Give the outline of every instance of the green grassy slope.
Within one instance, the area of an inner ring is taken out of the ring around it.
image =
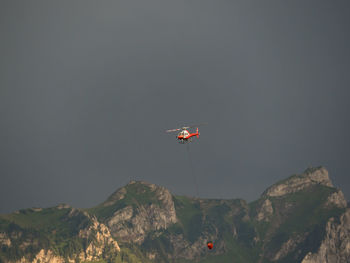
[[[308,251],[314,252],[319,246],[322,239],[327,221],[332,217],[339,217],[345,210],[334,206],[328,207],[324,206],[328,197],[337,190],[335,188],[319,185],[315,185],[305,189],[294,193],[279,197],[270,198],[274,211],[274,213],[269,222],[259,222],[255,220],[252,221],[256,229],[263,244],[263,253],[267,256],[274,254],[280,249],[282,244],[287,241],[292,237],[306,237],[302,244],[298,245],[295,250],[299,253],[291,253],[280,262],[295,262],[302,259]],[[250,204],[252,211],[257,204],[257,201]]]
[[[42,249],[46,249],[50,248],[55,254],[65,256],[70,256],[82,250],[84,245],[83,241],[77,236],[80,229],[87,227],[91,223],[90,219],[83,214],[78,212],[70,217],[71,208],[58,209],[56,208],[47,208],[40,211],[36,211],[32,209],[21,210],[17,213],[0,216],[0,231],[7,234],[7,236],[15,236],[11,240],[13,246],[7,247],[3,246],[0,255],[1,258],[15,259],[17,260],[24,256],[31,258]],[[23,246],[23,243],[28,243],[28,246]]]
[[[153,230],[148,232],[143,244],[135,244],[119,242],[122,251],[112,259],[116,262],[200,262],[204,263],[217,262],[223,263],[228,262],[272,262],[272,259],[281,248],[282,244],[291,239],[300,239],[294,249],[275,262],[299,262],[309,251],[314,252],[319,246],[324,234],[326,222],[332,217],[338,218],[345,210],[333,206],[326,206],[327,198],[338,189],[317,184],[296,192],[277,197],[270,197],[263,195],[257,200],[248,204],[243,200],[200,199],[181,196],[173,196],[177,219],[177,223],[171,225],[164,229]],[[0,251],[0,261],[20,259],[24,255],[31,259],[41,248],[53,250],[58,256],[69,257],[85,249],[87,242],[78,237],[79,230],[87,227],[92,223],[91,216],[96,216],[100,222],[108,222],[115,212],[127,206],[135,208],[152,204],[160,207],[164,206],[150,186],[142,183],[132,183],[124,187],[121,191],[114,194],[105,202],[90,209],[80,210],[69,208],[48,208],[40,210],[30,209],[21,210],[17,213],[5,215],[0,215],[0,233],[4,233],[11,238],[12,245],[8,247],[3,245]],[[179,257],[178,253],[182,253],[205,237],[210,237],[214,244],[214,249],[209,251],[203,244],[203,249],[199,248],[196,259],[191,261]],[[257,221],[257,215],[267,197],[271,202],[274,213],[266,220]],[[175,237],[188,246],[176,253]],[[155,260],[148,259],[149,253],[157,255]],[[101,258],[100,263],[108,262],[108,258]]]

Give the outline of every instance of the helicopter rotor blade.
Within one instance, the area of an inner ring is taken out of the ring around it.
[[[173,132],[187,129],[201,126],[209,124],[207,123],[200,123],[200,124],[188,126],[183,127],[175,129],[166,130],[166,132]]]
[[[166,130],[166,132],[173,132],[181,130],[179,127],[178,129],[174,129]]]

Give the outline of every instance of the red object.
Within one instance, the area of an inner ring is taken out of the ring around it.
[[[208,123],[204,123],[196,125],[195,125],[183,127],[182,128],[178,128],[174,129],[166,130],[166,132],[172,132],[181,131],[177,134],[176,138],[180,141],[178,142],[183,143],[190,142],[192,139],[192,137],[196,137],[199,138],[200,132],[199,134],[198,126],[202,125],[206,125]],[[197,127],[196,130],[196,132],[192,133],[187,130],[189,128],[194,128],[192,127]]]
[[[212,242],[208,242],[207,245],[208,249],[210,249],[210,251],[213,247],[213,243]]]
[[[198,128],[197,128],[195,133],[191,133],[187,130],[183,130],[177,135],[177,139],[181,141],[181,142],[185,142],[189,141],[190,138],[196,136],[198,139],[200,134],[200,132],[199,134]]]

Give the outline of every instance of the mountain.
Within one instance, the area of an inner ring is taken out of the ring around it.
[[[307,168],[302,174],[293,175],[269,187],[256,201],[249,203],[241,199],[224,200],[220,199],[203,199],[173,195],[165,188],[150,183],[133,181],[116,191],[104,203],[88,209],[78,209],[65,205],[49,208],[31,208],[0,216],[0,262],[32,262],[36,263],[91,262],[200,262],[204,263],[215,262],[301,262],[305,263],[324,262],[350,262],[350,210],[342,192],[334,187],[324,167]],[[210,251],[205,244],[211,240],[215,247]]]

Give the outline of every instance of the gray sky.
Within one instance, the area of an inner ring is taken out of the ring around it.
[[[201,137],[189,146],[201,197],[218,198],[243,198],[250,201],[256,199],[269,185],[294,173],[300,173],[309,166],[326,166],[334,184],[342,189],[349,200],[350,196],[349,164],[350,160],[349,84],[350,80],[350,21],[348,1],[211,1],[204,0],[148,1],[9,1],[0,2],[0,177],[0,212],[5,213],[21,208],[37,206],[44,207],[65,202],[77,207],[90,207],[103,201],[108,195],[132,179],[143,180],[167,187],[175,194],[196,195],[195,188],[191,174],[185,146],[177,143],[174,134],[166,134],[164,130],[198,122],[209,122],[208,126],[200,127]]]

